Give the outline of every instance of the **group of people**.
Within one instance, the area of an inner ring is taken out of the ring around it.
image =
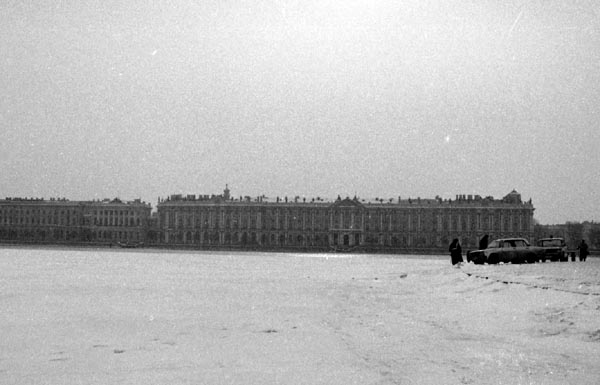
[[[452,265],[456,265],[464,262],[462,255],[462,248],[459,239],[455,238],[450,244],[449,249],[451,260]],[[589,255],[588,246],[583,238],[578,246],[579,254],[580,261],[585,261]],[[488,233],[480,239],[479,244],[479,250],[483,250],[487,248],[489,239]],[[576,257],[572,256],[572,261],[574,261]]]
[[[462,252],[462,248],[458,239],[456,237],[451,243],[449,247],[449,253],[450,251],[452,265],[456,265],[463,262]],[[479,240],[479,250],[483,250],[488,247],[489,237],[487,233]]]

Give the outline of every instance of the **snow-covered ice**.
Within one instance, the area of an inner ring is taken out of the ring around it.
[[[584,262],[452,267],[448,256],[412,256],[207,252],[150,250],[113,250],[0,247],[0,384],[480,384],[596,384],[600,382],[600,259],[590,258]]]

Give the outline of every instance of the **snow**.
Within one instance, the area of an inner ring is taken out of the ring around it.
[[[553,262],[525,265],[467,266],[451,267],[449,256],[409,256],[208,252],[149,250],[87,250],[0,247],[0,384],[469,384],[597,384],[600,376],[600,260],[591,257],[585,262]]]

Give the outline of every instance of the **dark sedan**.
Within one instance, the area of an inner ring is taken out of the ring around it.
[[[495,240],[489,243],[487,248],[482,250],[471,251],[467,253],[467,261],[477,264],[489,263],[487,264],[510,263],[517,264],[524,263],[533,263],[538,261],[544,259],[544,249],[536,246],[532,246],[523,238],[504,238]]]

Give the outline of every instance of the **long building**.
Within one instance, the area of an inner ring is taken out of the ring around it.
[[[366,201],[355,197],[325,201],[321,199],[289,198],[276,198],[273,202],[263,196],[254,198],[246,197],[233,198],[227,187],[221,195],[173,195],[158,202],[158,232],[161,244],[177,247],[262,249],[267,250],[342,250],[355,249],[367,251],[389,252],[441,250],[446,248],[453,238],[459,238],[465,249],[477,248],[478,240],[485,234],[489,234],[490,238],[517,236],[529,239],[533,236],[533,206],[531,201],[523,202],[519,193],[514,190],[501,199],[468,195],[458,195],[455,200],[431,199],[397,199]]]
[[[534,235],[533,208],[531,201],[524,202],[518,192],[512,191],[501,199],[468,195],[457,195],[455,199],[377,199],[369,201],[355,197],[339,198],[329,201],[323,199],[247,197],[233,198],[227,186],[221,195],[174,195],[158,201],[157,212],[153,214],[151,205],[138,200],[126,202],[119,200],[70,201],[65,199],[7,198],[0,201],[0,242],[9,243],[80,244],[110,245],[118,243],[135,244],[143,243],[154,246],[212,249],[299,250],[305,251],[356,250],[368,252],[439,252],[445,249],[452,239],[459,238],[464,249],[475,249],[482,235],[487,234],[492,238],[515,236],[531,239]]]
[[[39,243],[54,244],[79,243],[110,244],[120,242],[144,242],[147,236],[152,206],[137,200],[129,202],[124,202],[118,199],[97,201],[70,201],[66,199],[16,198],[7,198],[0,201],[0,241],[22,243]]]

